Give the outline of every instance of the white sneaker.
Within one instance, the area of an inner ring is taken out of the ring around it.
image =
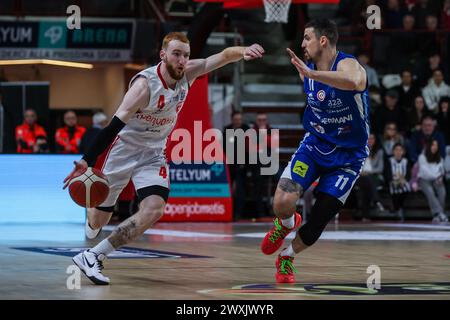
[[[101,285],[109,285],[110,279],[102,274],[101,271],[104,267],[102,262],[106,257],[103,255],[98,255],[88,250],[85,251],[75,256],[72,260],[80,269],[94,284]]]
[[[88,220],[86,218],[85,229],[85,234],[88,239],[95,239],[98,235],[101,232],[102,228],[96,229],[92,229],[89,224]]]

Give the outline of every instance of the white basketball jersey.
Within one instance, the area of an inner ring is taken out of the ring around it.
[[[142,76],[146,78],[150,89],[150,100],[148,105],[144,108],[138,111],[129,121],[119,134],[120,138],[125,142],[151,148],[165,148],[167,138],[176,123],[178,114],[183,105],[189,90],[189,83],[185,76],[177,82],[174,90],[170,89],[163,78],[160,70],[161,62],[159,64],[144,70],[135,75],[130,82],[129,87],[137,77]]]

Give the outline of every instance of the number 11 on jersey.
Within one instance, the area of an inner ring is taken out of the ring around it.
[[[345,175],[339,175],[338,178],[337,183],[336,181],[335,187],[341,189],[339,190],[343,190],[349,179],[350,178],[343,176]]]

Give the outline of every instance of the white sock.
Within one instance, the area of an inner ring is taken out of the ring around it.
[[[111,244],[108,240],[109,239],[104,239],[98,244],[93,248],[89,250],[97,255],[102,254],[106,256],[115,251],[116,250]]]
[[[293,249],[292,246],[292,245],[291,243],[288,247],[281,252],[281,256],[287,256],[294,257],[296,254]]]
[[[295,225],[295,214],[294,214],[289,218],[285,219],[281,219],[282,225],[286,227],[287,228],[292,229]]]

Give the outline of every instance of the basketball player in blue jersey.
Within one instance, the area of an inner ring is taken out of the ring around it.
[[[303,122],[306,133],[303,140],[282,174],[275,193],[273,207],[276,216],[273,227],[266,235],[260,246],[264,254],[273,254],[282,246],[284,239],[290,232],[298,230],[295,238],[289,246],[281,251],[276,260],[276,281],[280,283],[291,283],[295,281],[293,262],[295,255],[314,244],[319,238],[327,224],[341,209],[358,177],[368,153],[369,117],[369,102],[366,72],[353,56],[336,50],[338,36],[337,26],[333,21],[326,19],[310,21],[305,27],[302,47],[307,64],[297,57],[292,50],[287,49],[291,62],[296,68],[303,83],[307,101]],[[316,201],[312,209],[311,218],[301,227],[301,215],[296,212],[296,203],[299,197],[316,179],[320,179],[315,189]]]

